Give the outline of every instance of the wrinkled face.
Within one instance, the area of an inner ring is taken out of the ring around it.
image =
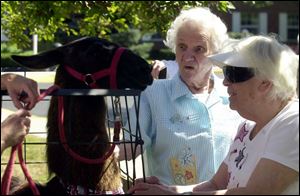
[[[257,78],[258,77],[253,77],[250,79],[242,82],[234,83],[231,82],[226,79],[224,79],[223,84],[227,87],[227,91],[229,95],[229,99],[230,103],[229,105],[232,110],[236,110],[239,114],[245,118],[250,119],[251,119],[252,115],[253,111],[257,110],[257,107],[261,107],[260,102],[261,104],[261,100],[263,100],[266,95],[265,93],[262,93],[260,89],[262,89],[263,82],[262,80]]]
[[[67,78],[65,79],[73,82],[65,82],[63,87],[72,88],[88,88],[84,82],[76,81],[65,70],[64,66],[68,66],[80,73],[85,75],[88,74],[92,74],[109,68],[114,57],[114,55],[119,46],[106,40],[97,38],[82,38],[58,48],[36,55],[28,57],[12,56],[13,59],[22,65],[34,69],[43,69],[55,65],[59,65],[56,75],[65,76],[59,78]],[[120,89],[130,88],[135,89],[145,89],[147,85],[151,84],[153,80],[151,76],[151,67],[144,59],[127,49],[122,54],[116,68],[117,69],[116,74],[117,88]],[[111,76],[106,75],[96,81],[98,87],[107,89],[111,88],[109,82]],[[59,83],[61,82],[57,81],[55,82]]]
[[[176,45],[176,60],[179,65],[180,76],[188,85],[194,81],[199,81],[203,80],[204,76],[211,70],[211,66],[208,62],[206,56],[210,55],[208,42],[209,38],[208,33],[202,28],[191,21],[187,21],[179,29],[177,34]]]

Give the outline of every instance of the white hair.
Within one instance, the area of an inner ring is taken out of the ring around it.
[[[203,29],[207,30],[209,38],[209,45],[212,54],[219,52],[222,46],[224,41],[228,39],[227,28],[220,18],[211,12],[209,8],[203,7],[197,7],[186,10],[182,10],[180,14],[173,22],[171,26],[167,32],[166,40],[164,42],[166,46],[168,46],[175,54],[177,36],[178,30],[185,22],[192,21],[197,24]]]
[[[281,44],[275,39],[271,37],[267,36],[263,36],[252,36],[247,38],[243,40],[236,46],[236,50],[241,52],[245,58],[248,65],[255,68],[255,74],[259,77],[263,79],[267,79],[273,83],[273,87],[269,95],[272,99],[278,98],[282,100],[287,100],[296,95],[297,83],[297,77],[299,62],[299,58],[293,50],[289,47],[283,44]]]

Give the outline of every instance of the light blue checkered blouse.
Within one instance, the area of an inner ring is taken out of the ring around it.
[[[141,95],[139,121],[142,138],[144,141],[145,159],[147,172],[147,176],[156,176],[160,179],[162,183],[169,184],[185,185],[198,183],[210,179],[217,170],[227,153],[232,139],[235,135],[238,126],[242,119],[235,111],[230,110],[226,99],[219,96],[215,88],[207,98],[202,99],[197,96],[193,95],[177,74],[171,80],[155,80],[153,84],[145,89]],[[133,114],[130,119],[131,125],[136,124],[136,119]]]

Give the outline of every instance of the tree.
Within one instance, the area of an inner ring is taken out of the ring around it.
[[[32,34],[37,34],[41,40],[50,41],[55,41],[55,35],[59,32],[66,33],[67,36],[97,36],[109,39],[108,35],[115,32],[126,32],[130,28],[140,29],[142,31],[153,31],[158,32],[164,35],[170,23],[179,13],[182,8],[186,8],[194,6],[206,6],[211,8],[220,10],[225,12],[234,8],[233,4],[228,1],[1,1],[1,28],[5,33],[12,43],[16,43],[20,47],[30,46]]]

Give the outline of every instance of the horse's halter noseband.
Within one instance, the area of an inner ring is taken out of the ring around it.
[[[115,53],[112,60],[110,67],[106,69],[96,72],[92,74],[83,74],[78,72],[72,68],[68,66],[64,66],[68,73],[77,79],[84,82],[84,83],[92,88],[98,88],[96,81],[97,80],[106,76],[110,76],[110,89],[117,89],[116,73],[117,75],[117,66],[120,58],[125,49],[126,48],[119,47]],[[114,142],[107,153],[102,157],[95,159],[91,159],[83,157],[76,153],[68,146],[67,141],[65,136],[64,125],[64,110],[63,97],[59,95],[58,100],[58,111],[59,133],[61,142],[63,146],[67,153],[75,159],[84,163],[91,164],[96,164],[103,163],[113,152],[115,148]],[[121,119],[117,115],[114,124],[114,141],[118,140],[121,127]]]
[[[106,69],[90,74],[91,73],[85,74],[85,75],[79,72],[67,65],[64,66],[64,67],[70,75],[79,80],[84,82],[84,83],[92,88],[98,88],[98,87],[96,83],[97,80],[106,76],[110,76],[110,88],[113,89],[117,89],[117,83],[116,78],[117,70],[117,66],[120,58],[125,49],[126,48],[120,47],[119,47],[115,53],[112,60],[110,67]]]

